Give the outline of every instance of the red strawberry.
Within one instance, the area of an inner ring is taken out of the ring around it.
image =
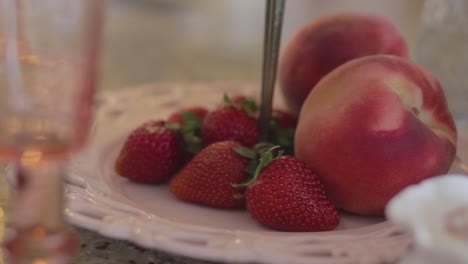
[[[231,99],[234,104],[239,105],[243,102],[249,100],[251,100],[251,98],[249,98],[246,96],[239,94],[233,95]]]
[[[183,147],[185,151],[184,158],[184,164],[188,161],[197,153],[202,149],[201,134],[201,129],[202,121],[209,110],[199,106],[195,106],[182,109],[181,111],[175,112],[169,116],[168,120],[169,126],[178,131],[182,139]]]
[[[196,203],[221,208],[231,208],[243,206],[245,202],[243,198],[239,199],[234,198],[235,195],[242,195],[245,191],[234,187],[230,184],[238,184],[246,181],[248,174],[245,170],[250,161],[248,158],[243,157],[235,152],[233,148],[241,146],[241,143],[234,141],[224,141],[212,144],[201,151],[176,175],[170,180],[170,190],[177,198]]]
[[[271,129],[271,142],[276,145],[280,145],[284,150],[286,154],[290,155],[294,155],[294,140],[295,130],[298,122],[297,118],[290,113],[282,110],[274,109],[272,113],[270,125]]]
[[[160,183],[165,181],[171,177],[180,167],[182,162],[183,152],[177,132],[166,128],[166,123],[163,121],[149,121],[135,129],[128,137],[120,152],[115,164],[115,169],[118,174],[132,181],[144,183]]]
[[[183,109],[177,112],[172,113],[168,118],[167,122],[170,123],[177,123],[181,125],[185,124],[184,123],[184,114],[189,113],[191,113],[197,117],[201,120],[203,120],[203,119],[208,112],[209,111],[205,108],[200,106],[194,106],[190,107],[184,108]]]
[[[294,155],[294,138],[296,126],[298,121],[296,117],[290,113],[286,111],[277,109],[273,109],[271,114],[270,127],[270,142],[274,145],[279,145],[284,151],[288,155]],[[256,113],[256,118],[259,119],[260,117],[260,113]]]
[[[259,128],[257,120],[249,115],[245,110],[229,106],[226,106],[210,112],[206,115],[201,128],[202,139],[205,146],[219,141],[234,140],[238,141],[248,146],[252,146],[259,142]]]
[[[223,97],[226,105],[208,113],[202,123],[201,132],[204,145],[206,146],[215,142],[221,141],[232,140],[238,141],[245,145],[250,147],[259,142],[259,128],[257,119],[254,116],[257,110],[257,107],[255,102],[247,100],[242,101],[239,105],[235,105],[227,95]]]
[[[228,105],[239,106],[245,101],[246,101],[250,102],[248,103],[255,102],[254,98],[250,97],[240,94],[235,94],[233,95],[228,97],[229,101],[227,103],[226,100],[227,95],[225,95],[224,100],[219,106],[221,107],[224,106]]]
[[[284,129],[295,129],[297,126],[298,119],[293,115],[289,112],[282,110],[277,109],[273,109],[272,114],[272,119],[276,121],[279,126]]]
[[[254,219],[264,225],[278,230],[287,231],[322,231],[335,229],[339,222],[339,215],[335,207],[328,198],[325,192],[324,187],[315,173],[302,162],[296,158],[289,156],[284,156],[274,159],[270,152],[269,156],[263,156],[260,162],[260,166],[264,167],[249,184],[245,196],[248,211]]]

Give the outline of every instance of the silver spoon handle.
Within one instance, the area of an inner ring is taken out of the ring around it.
[[[271,112],[272,110],[273,94],[275,86],[277,64],[280,45],[281,31],[282,29],[285,0],[267,0],[266,9],[264,43],[263,60],[262,83],[260,114],[260,141],[265,142],[269,141]]]

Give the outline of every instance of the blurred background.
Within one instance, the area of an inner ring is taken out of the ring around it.
[[[121,89],[126,87],[156,82],[250,81],[259,83],[261,68],[265,0],[108,0],[108,8],[104,31],[104,38],[101,65],[101,89]],[[352,0],[288,0],[286,7],[282,42],[283,46],[300,27],[321,15],[343,11],[371,12],[388,17],[402,32],[410,44],[414,42],[423,0]]]

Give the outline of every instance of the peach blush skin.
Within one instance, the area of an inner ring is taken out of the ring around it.
[[[288,106],[292,112],[298,114],[301,106],[309,93],[321,78],[342,64],[353,59],[369,55],[386,54],[408,57],[408,50],[405,40],[397,29],[384,17],[366,14],[352,13],[343,13],[334,15],[325,16],[304,26],[287,45],[280,57],[279,70],[279,82]]]
[[[388,55],[376,55],[354,60],[341,66],[321,80],[307,98],[301,111],[295,138],[296,155],[317,171],[332,201],[338,207],[351,212],[367,215],[382,215],[387,202],[400,191],[409,185],[418,183],[426,178],[447,173],[454,159],[457,137],[455,125],[447,106],[446,100],[440,84],[432,74],[408,60]]]

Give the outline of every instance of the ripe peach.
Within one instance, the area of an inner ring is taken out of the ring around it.
[[[279,83],[289,109],[294,113],[298,114],[305,98],[321,78],[340,65],[350,60],[368,55],[387,54],[408,57],[408,52],[406,43],[399,31],[385,18],[373,15],[354,13],[344,13],[322,17],[304,26],[287,45],[281,55],[279,63]]]
[[[409,60],[389,55],[373,55],[351,61],[339,67],[323,78],[309,95],[304,104],[300,113],[295,138],[296,155],[317,171],[335,205],[348,211],[366,215],[382,215],[386,203],[396,194],[408,185],[415,184],[427,178],[446,173],[453,162],[456,150],[457,132],[442,89],[437,79],[429,72]]]

